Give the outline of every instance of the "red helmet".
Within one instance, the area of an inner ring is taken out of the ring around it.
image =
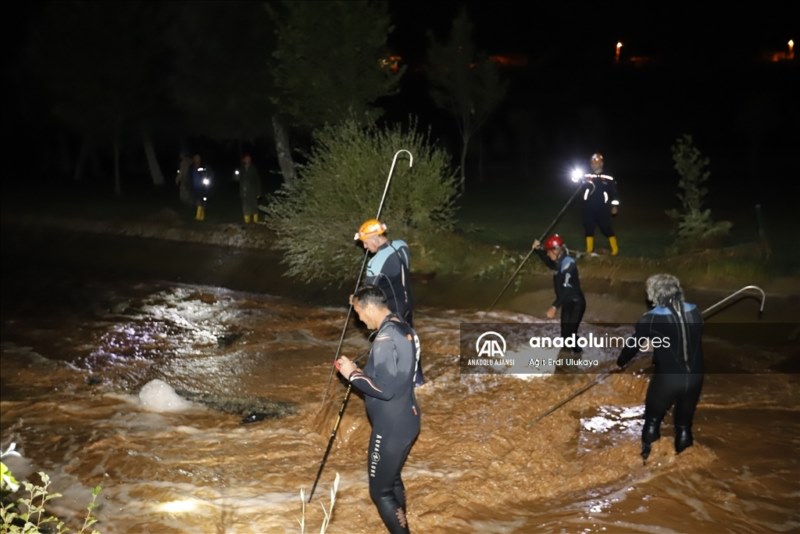
[[[547,238],[544,243],[544,247],[546,251],[547,251],[563,247],[564,243],[563,239],[557,234],[553,234],[548,237]]]

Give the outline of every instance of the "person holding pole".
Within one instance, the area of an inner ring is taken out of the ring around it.
[[[585,234],[587,254],[592,254],[594,250],[594,241],[595,227],[599,227],[600,230],[608,239],[612,257],[618,255],[619,250],[616,236],[611,223],[611,218],[617,215],[620,203],[615,181],[613,177],[602,173],[604,162],[603,154],[597,152],[592,155],[590,162],[592,172],[584,175],[583,180],[584,187],[582,195],[582,217]]]
[[[641,455],[645,461],[651,452],[651,444],[660,438],[660,425],[667,411],[674,405],[673,413],[675,437],[674,446],[677,454],[693,444],[692,427],[693,417],[700,397],[704,376],[704,366],[702,346],[703,315],[696,305],[684,302],[682,289],[678,278],[669,274],[655,274],[646,280],[647,299],[655,306],[640,318],[635,327],[636,344],[623,348],[617,360],[617,365],[622,368],[642,350],[642,340],[649,340],[646,344],[653,348],[654,373],[651,378],[646,395]]]
[[[582,348],[578,346],[576,337],[578,328],[586,308],[586,301],[581,289],[576,261],[569,255],[563,240],[558,234],[554,234],[545,239],[543,251],[540,240],[536,239],[532,245],[532,249],[548,268],[553,270],[553,278],[556,297],[546,313],[547,318],[553,319],[560,307],[561,311],[561,337],[566,341],[572,339],[571,351],[575,354],[582,353]]]
[[[361,370],[345,355],[336,360],[336,368],[352,387],[363,393],[367,412],[372,428],[367,458],[370,496],[389,532],[406,534],[409,530],[406,514],[406,496],[400,472],[420,431],[420,411],[415,397],[414,376],[419,364],[420,343],[414,329],[390,310],[384,292],[376,286],[368,285],[360,287],[351,298],[351,303],[360,320],[371,330],[377,330],[365,368]]]
[[[377,219],[368,219],[362,223],[355,235],[354,240],[360,240],[362,245],[372,256],[368,262],[366,269],[365,284],[378,286],[384,293],[390,310],[413,327],[413,297],[411,289],[410,260],[410,254],[408,246],[405,241],[397,239],[389,240],[385,234],[387,226]],[[421,365],[420,365],[415,378],[415,385],[419,386],[425,383]]]

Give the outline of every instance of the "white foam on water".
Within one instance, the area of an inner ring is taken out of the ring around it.
[[[154,379],[143,386],[139,394],[139,400],[141,405],[148,410],[161,413],[166,412],[177,412],[197,408],[195,404],[179,396],[171,386],[162,380],[158,379]]]

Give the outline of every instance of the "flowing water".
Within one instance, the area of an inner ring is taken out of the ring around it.
[[[348,308],[292,298],[290,289],[272,294],[120,274],[79,276],[69,266],[59,272],[30,260],[4,280],[0,385],[1,446],[15,442],[23,458],[3,458],[20,478],[45,470],[63,497],[54,501],[54,511],[79,528],[92,486],[101,485],[96,528],[104,533],[262,533],[302,532],[299,520],[305,516],[306,532],[318,532],[336,473],[341,477],[329,533],[376,533],[384,530],[367,494],[366,455],[369,427],[361,398],[351,397],[313,499],[303,510],[301,487],[308,496],[346,390],[330,370]],[[544,418],[537,417],[600,375],[588,373],[529,375],[525,377],[461,374],[459,364],[459,329],[462,322],[534,323],[543,320],[516,312],[421,306],[416,315],[428,383],[418,390],[423,429],[404,469],[412,531],[425,533],[598,532],[800,532],[800,431],[796,340],[788,326],[779,339],[751,341],[706,336],[706,360],[723,362],[728,372],[708,373],[695,422],[695,445],[676,457],[672,448],[670,416],[646,466],[639,455],[642,404],[648,380],[647,371],[613,374]],[[347,330],[341,353],[356,357],[369,349],[367,334],[354,320]],[[617,353],[596,349],[601,374],[612,367]],[[639,356],[637,368],[646,370],[648,357]]]

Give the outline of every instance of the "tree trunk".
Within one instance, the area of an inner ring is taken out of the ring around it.
[[[468,148],[470,137],[468,134],[462,134],[462,147],[460,159],[460,187],[461,193],[465,193],[466,173],[466,163]]]
[[[279,164],[285,185],[292,188],[296,183],[297,179],[294,162],[292,157],[288,134],[280,119],[277,115],[272,115],[272,122],[274,133],[276,152]]]
[[[121,185],[120,171],[119,164],[120,143],[119,138],[119,134],[116,129],[114,133],[113,146],[113,154],[114,176],[114,190],[115,194],[119,199],[122,196]]]
[[[164,178],[156,157],[152,141],[146,126],[142,123],[141,128],[142,140],[149,171],[154,185],[161,187],[164,185]]]

